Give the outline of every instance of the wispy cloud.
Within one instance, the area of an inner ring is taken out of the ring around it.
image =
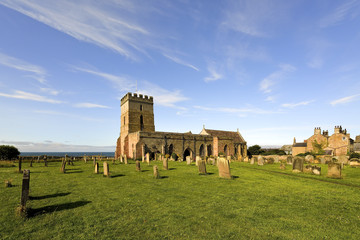
[[[237,108],[219,107],[218,108],[199,106],[194,106],[194,108],[206,111],[215,112],[231,113],[235,114],[245,114],[249,113],[256,114],[269,114],[278,113],[278,112],[266,110],[254,107],[242,108]],[[241,115],[243,116],[245,115]]]
[[[42,67],[28,63],[22,60],[4,54],[0,52],[0,64],[17,70],[31,74],[31,75],[28,76],[31,77],[35,79],[41,83],[45,83],[46,81],[45,76],[46,78],[47,73],[46,72]]]
[[[93,69],[79,67],[73,66],[72,68],[75,70],[98,76],[111,82],[115,87],[117,89],[120,91],[133,91],[136,87],[136,81],[134,80],[132,80],[124,76],[119,76],[103,72],[96,70],[91,70]]]
[[[286,75],[288,73],[295,71],[296,69],[295,67],[289,64],[282,64],[281,66],[280,64],[280,69],[272,73],[266,77],[261,81],[259,85],[260,91],[264,92],[265,93],[269,93],[273,91],[273,86],[280,82]]]
[[[109,109],[110,107],[103,105],[91,103],[78,103],[74,105],[74,107],[81,108],[104,108]]]
[[[349,96],[338,99],[331,102],[329,103],[332,105],[343,104],[359,100],[360,98],[360,94],[356,94],[356,95]]]
[[[54,90],[56,89],[48,88],[40,88],[40,91],[51,95],[57,96],[60,92],[61,91]]]
[[[313,100],[309,100],[311,101],[304,101],[296,103],[286,103],[281,105],[282,107],[289,108],[294,108],[300,106],[305,106],[315,101]]]
[[[213,66],[209,66],[208,69],[208,70],[210,74],[210,75],[204,78],[205,83],[206,82],[210,82],[219,80],[223,78],[223,76],[219,73],[217,72]]]
[[[12,94],[2,93],[0,93],[1,98],[2,97],[11,98],[27,100],[42,102],[44,102],[56,104],[63,103],[62,101],[52,99],[39,95],[17,90]]]
[[[169,59],[174,62],[179,64],[193,69],[194,70],[199,71],[199,69],[193,65],[184,61],[184,60],[178,58],[173,56],[171,56],[167,54],[163,54],[163,56]]]
[[[326,16],[319,21],[319,26],[324,28],[327,27],[336,25],[347,19],[352,19],[358,16],[360,11],[359,12],[360,1],[358,0],[349,0],[351,1],[347,1],[336,8],[333,13],[330,14]]]

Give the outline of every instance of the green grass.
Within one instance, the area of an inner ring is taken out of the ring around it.
[[[75,162],[75,166],[66,166],[68,172],[64,174],[60,173],[60,162],[50,162],[48,168],[42,163],[33,163],[33,167],[29,168],[29,163],[24,163],[22,168],[31,169],[30,192],[31,199],[28,203],[33,216],[25,220],[15,216],[15,210],[20,201],[22,174],[16,173],[17,167],[7,168],[0,168],[0,180],[12,179],[13,188],[5,188],[3,183],[0,187],[0,239],[360,239],[360,169],[346,167],[343,171],[344,179],[326,179],[326,165],[322,165],[322,177],[303,173],[293,174],[289,165],[285,171],[280,170],[278,164],[259,166],[242,163],[231,163],[231,171],[235,178],[231,180],[219,179],[216,166],[207,165],[208,175],[199,175],[196,165],[189,166],[185,163],[169,162],[169,171],[162,170],[162,162],[151,162],[151,166],[141,163],[142,172],[136,172],[134,161],[127,165],[117,163],[113,164],[109,160],[111,178],[104,177],[100,174],[95,174],[92,163]],[[152,165],[159,165],[161,179],[154,179]]]

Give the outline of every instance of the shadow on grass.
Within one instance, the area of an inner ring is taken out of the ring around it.
[[[238,176],[232,175],[231,177],[232,179],[236,179],[240,177]]]
[[[40,215],[46,214],[49,213],[58,212],[63,210],[67,210],[77,208],[85,205],[89,203],[91,203],[91,201],[75,201],[77,202],[72,202],[61,204],[51,205],[40,208],[33,209],[29,209],[28,216],[30,218]]]
[[[151,170],[149,170],[141,170],[141,172],[147,172]]]
[[[82,173],[84,171],[78,170],[67,170],[67,168],[65,174],[79,173]]]
[[[65,192],[67,193],[60,193],[52,194],[41,196],[29,196],[29,199],[32,200],[40,200],[44,199],[57,197],[66,196],[70,194],[70,192]]]
[[[123,174],[117,174],[115,175],[110,175],[110,178],[114,178],[126,176]]]
[[[178,168],[170,168],[167,170],[176,170]]]
[[[169,176],[160,176],[159,179],[164,179],[169,178]]]

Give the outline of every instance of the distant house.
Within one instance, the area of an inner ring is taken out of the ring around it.
[[[321,134],[321,128],[315,128],[314,131],[314,135],[313,135],[303,142],[297,143],[294,137],[294,142],[292,148],[292,155],[295,156],[300,153],[312,152],[320,154],[336,156],[345,155],[349,153],[354,151],[354,140],[350,138],[350,135],[345,128],[344,131],[341,126],[335,126],[334,130],[334,134],[330,136],[328,135],[328,131],[323,131]],[[359,137],[359,152],[360,150],[360,135]]]
[[[288,155],[291,155],[292,153],[292,145],[284,145],[279,149],[283,151]]]

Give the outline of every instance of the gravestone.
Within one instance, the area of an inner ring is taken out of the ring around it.
[[[99,164],[97,163],[95,163],[95,169],[94,171],[97,175],[99,172]]]
[[[201,161],[202,160],[200,156],[196,156],[196,166],[198,166],[198,161]]]
[[[299,172],[303,172],[303,169],[304,159],[300,157],[295,157],[293,160],[293,167],[292,171],[297,173]]]
[[[141,171],[140,161],[138,160],[136,160],[136,171],[140,171],[139,172]]]
[[[30,163],[30,167],[34,166],[33,165],[34,157],[32,157]]]
[[[38,164],[40,161],[40,156],[38,156],[37,161]]]
[[[329,163],[333,162],[332,156],[324,156],[325,160],[325,164],[329,164]]]
[[[87,163],[87,158],[85,154],[84,158],[84,162]]]
[[[186,159],[187,165],[191,165],[191,160],[190,156],[186,156]]]
[[[103,162],[103,168],[104,172],[103,175],[107,177],[111,176],[110,175],[109,170],[109,166],[107,162]]]
[[[163,163],[163,168],[164,170],[168,170],[168,159],[166,158],[164,158]]]
[[[65,173],[67,171],[65,169],[66,165],[66,161],[64,158],[62,161],[61,169],[60,169],[62,173]]]
[[[351,158],[350,161],[349,165],[351,166],[349,167],[358,168],[360,167],[360,162],[358,158]]]
[[[120,163],[124,163],[124,159],[122,153],[120,156]]]
[[[155,179],[159,179],[160,177],[158,169],[159,168],[155,165],[153,168],[154,176]]]
[[[255,164],[255,157],[252,157],[250,160],[250,164],[253,165]]]
[[[182,162],[183,160],[183,158],[182,157],[178,157],[178,162]]]
[[[146,161],[149,166],[150,163],[150,154],[148,153],[146,153]]]
[[[142,155],[142,162],[145,162],[145,157],[146,156]]]
[[[226,178],[231,179],[230,166],[229,160],[226,159],[222,157],[219,157],[217,163],[218,168],[219,172],[219,177],[224,178]]]
[[[216,163],[215,158],[208,158],[208,161],[207,159],[208,164],[215,165]]]
[[[326,161],[324,157],[321,157],[320,160],[321,165],[322,164],[326,164]]]
[[[266,159],[266,162],[269,164],[274,164],[275,161],[273,157],[270,157]]]
[[[277,156],[273,156],[274,162],[275,163],[279,163],[279,156],[275,155]]]
[[[198,169],[200,174],[207,174],[206,169],[206,161],[204,160],[199,160],[198,163]]]
[[[328,168],[327,177],[332,178],[341,178],[341,169],[340,164],[336,163],[329,162],[331,163],[328,164]]]
[[[47,155],[44,155],[43,160],[44,158],[44,164],[46,168],[48,165],[47,159]]]
[[[345,155],[342,155],[338,157],[338,161],[339,163],[348,164],[349,160],[349,157]]]
[[[261,156],[259,156],[258,159],[258,166],[263,166],[264,164],[264,158]]]
[[[305,158],[305,162],[308,163],[314,163],[314,156],[310,155],[306,155]]]
[[[288,165],[292,165],[293,163],[293,157],[292,156],[288,156],[286,160],[286,161]]]
[[[244,162],[249,162],[249,159],[247,155],[244,159]]]
[[[20,206],[17,210],[18,214],[23,217],[26,217],[27,213],[26,205],[27,201],[29,198],[29,192],[30,174],[30,170],[24,170],[23,173],[22,189],[21,196],[21,201]]]
[[[127,166],[128,162],[127,155],[125,153],[124,158],[124,164],[126,164]]]
[[[321,167],[315,166],[313,166],[312,169],[312,173],[315,175],[321,175]]]
[[[97,165],[96,164],[96,157],[93,157],[93,166]]]
[[[18,170],[19,173],[22,173],[22,169],[21,171],[22,165],[22,157],[19,157]]]
[[[280,168],[281,170],[285,170],[286,168],[286,164],[282,163],[280,163]]]

